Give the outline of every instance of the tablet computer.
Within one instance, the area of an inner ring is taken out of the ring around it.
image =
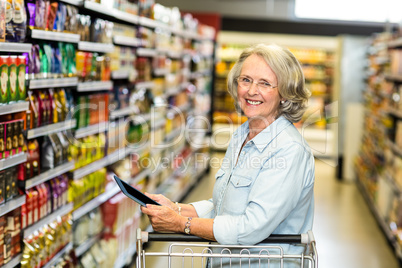
[[[142,206],[146,206],[146,204],[161,205],[155,201],[144,194],[138,190],[122,180],[115,175],[114,174],[114,178],[121,190],[126,196],[135,201]]]

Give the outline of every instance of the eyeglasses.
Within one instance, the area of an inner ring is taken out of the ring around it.
[[[237,81],[239,86],[243,88],[249,90],[251,87],[254,82],[255,83],[256,84],[258,89],[262,91],[265,91],[273,89],[279,86],[274,86],[269,83],[269,82],[262,80],[255,82],[252,80],[254,79],[244,76],[240,76],[236,79]]]

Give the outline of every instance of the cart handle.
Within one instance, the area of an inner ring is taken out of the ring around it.
[[[176,233],[168,233],[148,232],[144,232],[139,229],[137,231],[137,240],[140,239],[144,242],[156,241],[163,242],[216,242],[209,240],[205,239],[193,235],[189,235]],[[309,244],[315,240],[312,231],[308,231],[308,233],[304,234],[291,235],[289,234],[272,234],[267,238],[259,243],[280,244]]]

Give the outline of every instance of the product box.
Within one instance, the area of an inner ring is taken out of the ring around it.
[[[26,97],[25,74],[26,76],[26,56],[18,56],[17,61],[17,73],[16,71],[17,77],[17,95],[16,100],[21,101],[25,101]]]
[[[10,169],[6,169],[4,172],[5,182],[5,200],[6,202],[13,198],[13,179],[11,175]]]
[[[5,157],[5,150],[6,146],[5,133],[5,125],[2,123],[0,123],[0,159],[6,158]]]
[[[9,88],[8,96],[9,94],[8,102],[14,102],[18,100],[17,95],[17,56],[11,55],[13,56],[9,56],[8,61],[8,73],[9,85],[8,90]]]
[[[4,263],[4,241],[6,221],[6,216],[0,216],[0,265],[1,267]]]
[[[1,57],[0,55],[0,77],[1,81],[0,86],[0,103],[7,103],[8,101],[8,95],[9,89],[8,91],[9,84],[9,80],[8,59],[9,56],[2,55]]]
[[[5,183],[6,179],[4,175],[5,171],[3,170],[1,171],[0,172],[0,204],[4,203],[5,201]]]

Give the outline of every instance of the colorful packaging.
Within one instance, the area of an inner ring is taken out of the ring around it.
[[[35,19],[35,24],[36,28],[45,30],[46,26],[45,14],[46,12],[46,4],[45,0],[36,0]]]
[[[61,32],[63,32],[65,27],[64,26],[65,21],[66,23],[67,9],[66,5],[60,2],[59,4],[58,2],[58,8],[54,25],[53,30]]]
[[[4,203],[5,201],[5,177],[4,170],[3,170],[1,171],[0,172],[0,204]]]
[[[26,37],[26,31],[27,17],[25,9],[24,0],[13,0],[13,8],[14,6],[13,13],[14,11],[13,18],[13,25],[14,35],[13,42],[24,42]]]
[[[77,72],[76,69],[76,58],[75,48],[73,44],[68,43],[67,45],[66,43],[67,58],[68,76],[75,76]]]
[[[28,0],[26,5],[27,7],[27,23],[29,28],[31,28],[31,29],[35,27],[35,21],[36,9],[36,5],[35,0]]]
[[[9,78],[8,61],[8,57],[10,56],[0,56],[0,69],[1,75],[0,80],[1,78],[0,91],[0,103],[7,103],[8,101],[8,92]]]
[[[0,159],[6,158],[5,157],[5,150],[6,146],[5,133],[5,125],[2,123],[0,123]]]
[[[14,33],[13,25],[13,21],[12,21],[14,13],[13,0],[7,0],[6,3],[5,21],[6,35],[6,41],[13,42],[15,34]]]
[[[13,131],[13,127],[11,123],[12,122],[6,122],[5,125],[5,137],[6,143],[5,158],[7,158],[12,155],[12,143]]]
[[[9,83],[8,102],[13,102],[17,101],[17,56],[9,56],[8,61],[8,69]]]
[[[6,22],[5,23],[6,18],[6,6],[7,0],[0,0],[0,42],[5,42],[6,26],[5,28]]]
[[[26,56],[18,56],[17,61],[17,96],[16,100],[21,101],[25,101],[26,97],[26,88],[25,84],[26,68]]]
[[[13,129],[12,146],[12,155],[18,154],[16,153],[20,150],[18,150],[18,145],[19,127],[19,121],[14,121],[12,122],[11,122]]]
[[[38,102],[36,94],[35,95],[33,91],[28,91],[28,99],[30,103],[29,109],[30,109],[28,114],[27,112],[27,116],[29,115],[30,118],[27,118],[27,128],[30,129],[36,128],[40,126],[42,119],[42,114],[39,113],[39,109]]]
[[[21,153],[23,150],[25,143],[24,134],[23,136],[24,128],[24,120],[19,120],[18,123],[19,126],[18,131],[19,135],[18,136],[18,149],[17,153]]]
[[[48,11],[48,15],[46,25],[46,30],[53,30],[56,18],[56,14],[58,9],[58,2],[51,2]]]

